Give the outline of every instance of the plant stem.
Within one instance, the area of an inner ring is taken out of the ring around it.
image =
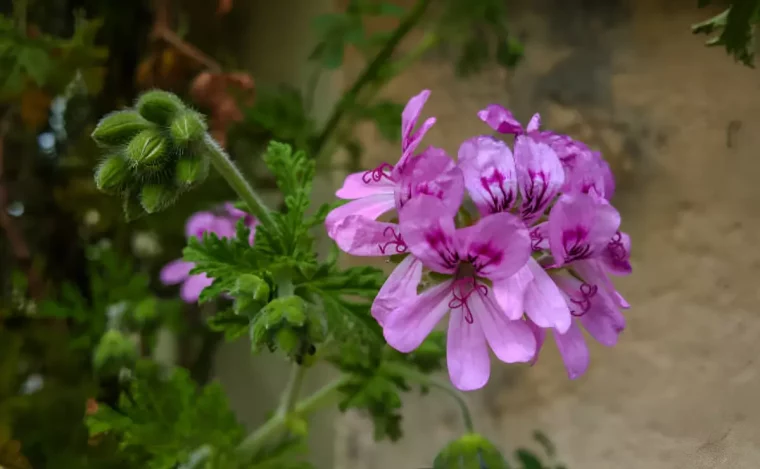
[[[281,431],[286,425],[288,415],[276,414],[255,431],[248,435],[238,447],[238,454],[247,460],[253,457],[270,438]],[[304,416],[309,414],[329,403],[333,398],[337,397],[339,388],[347,383],[348,377],[341,377],[323,387],[308,397],[297,403],[293,409],[292,414]]]
[[[231,187],[246,204],[252,214],[256,216],[262,223],[272,227],[274,223],[269,210],[257,194],[244,177],[240,171],[223,149],[211,136],[207,134],[204,139],[204,144],[210,155],[212,164],[215,168],[224,178]]]
[[[324,153],[323,148],[331,148],[326,143],[331,139],[334,132],[339,125],[345,113],[352,108],[359,94],[364,87],[376,79],[382,71],[385,64],[390,60],[399,44],[421,19],[432,0],[419,0],[402,21],[380,51],[361,73],[352,86],[343,96],[339,103],[337,104],[314,145],[314,152],[317,159]]]
[[[285,417],[293,411],[297,401],[306,371],[306,367],[293,363],[288,381],[282,395],[280,405],[277,412],[280,416]]]
[[[433,377],[429,376],[409,367],[391,364],[387,364],[383,366],[390,369],[395,373],[420,384],[437,388],[445,392],[455,400],[461,411],[464,425],[466,430],[471,433],[475,432],[472,417],[467,404],[461,393],[446,383]]]

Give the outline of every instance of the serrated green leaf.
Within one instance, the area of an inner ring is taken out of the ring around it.
[[[216,453],[230,453],[243,437],[243,429],[228,406],[226,397],[221,387],[215,383],[198,390],[185,369],[175,369],[166,379],[157,367],[147,362],[141,362],[136,369],[135,377],[120,398],[117,411],[103,404],[99,405],[96,414],[87,417],[87,423],[92,434],[104,432],[118,439],[121,451],[146,454],[150,456],[150,469],[169,469],[186,462],[198,447],[208,446]]]

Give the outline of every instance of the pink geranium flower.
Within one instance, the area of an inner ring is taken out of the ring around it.
[[[441,199],[422,195],[409,201],[400,214],[400,229],[410,252],[430,270],[449,276],[448,280],[428,288],[412,300],[401,303],[386,316],[384,323],[384,335],[389,344],[401,352],[410,352],[418,347],[446,313],[450,311],[447,346],[447,364],[452,383],[461,390],[474,390],[485,385],[490,375],[489,346],[500,360],[508,363],[529,361],[535,354],[536,341],[528,325],[523,320],[509,320],[518,312],[504,313],[521,308],[520,294],[511,278],[524,266],[530,257],[530,241],[528,231],[519,219],[508,213],[497,213],[486,216],[473,226],[456,230],[453,217],[444,215],[446,210]]]
[[[624,298],[618,293],[608,275],[625,275],[631,273],[629,236],[619,231],[621,216],[609,202],[615,187],[611,171],[599,153],[570,138],[547,131],[539,131],[541,117],[536,113],[524,130],[509,111],[498,105],[491,105],[479,113],[479,117],[498,132],[516,135],[514,155],[518,174],[521,165],[524,180],[533,180],[528,184],[520,184],[523,205],[532,183],[534,192],[546,195],[550,202],[537,210],[528,210],[527,213],[541,214],[539,219],[534,218],[531,230],[532,248],[543,268],[553,272],[551,276],[539,274],[544,288],[540,295],[543,299],[550,298],[558,309],[560,297],[575,320],[566,332],[554,330],[554,336],[571,378],[579,377],[588,365],[588,351],[578,325],[598,331],[594,320],[606,321],[608,333],[599,341],[612,346],[610,331],[614,331],[615,340],[626,324],[620,310],[630,307]],[[547,325],[538,322],[529,305],[528,296],[538,294],[535,277],[533,282],[526,281],[526,312],[537,337],[540,349]],[[514,181],[507,178],[501,186],[514,188]],[[502,162],[508,155],[497,156],[503,169],[510,166]],[[467,175],[467,159],[463,164],[460,153],[460,165]],[[531,219],[521,207],[521,215],[530,224]],[[467,187],[471,193],[478,190],[473,182]],[[573,273],[574,277],[559,275],[562,270]],[[541,161],[545,170],[537,170],[536,161]],[[544,210],[551,205],[547,218]],[[585,309],[578,306],[582,298]],[[540,271],[534,268],[534,276]]]
[[[539,114],[534,115],[525,128],[517,121],[511,111],[497,104],[491,104],[478,113],[479,118],[499,133],[520,136],[530,136],[535,140],[547,144],[556,154],[564,169],[565,175],[565,185],[562,192],[571,192],[578,191],[587,192],[591,190],[608,200],[612,198],[615,189],[614,178],[608,164],[604,160],[599,152],[593,151],[583,143],[575,140],[568,136],[549,131],[540,131],[541,119]]]
[[[397,223],[381,222],[361,214],[351,214],[332,225],[328,233],[341,250],[353,255],[382,257],[407,255],[392,272],[377,296],[372,307],[373,317],[382,325],[387,314],[399,304],[416,295],[422,272],[422,265],[413,255],[409,255],[408,248]],[[409,160],[405,171],[399,178],[392,195],[395,207],[400,210],[413,198],[419,195],[428,195],[440,199],[442,213],[453,217],[461,205],[464,194],[464,182],[461,171],[450,157],[442,150],[431,147]],[[338,208],[327,217],[330,218]]]
[[[409,162],[422,139],[435,122],[435,118],[428,118],[416,131],[414,130],[422,109],[431,92],[426,90],[410,99],[402,113],[402,134],[401,157],[395,166],[385,162],[372,170],[350,174],[346,178],[342,187],[336,193],[336,197],[352,201],[332,211],[326,219],[326,226],[329,234],[334,240],[337,235],[336,230],[338,226],[346,217],[358,215],[374,220],[380,216],[394,209],[396,204],[396,194],[399,190],[404,173]]]
[[[217,212],[203,211],[193,214],[186,223],[185,231],[188,238],[194,237],[199,239],[207,232],[213,233],[222,238],[233,238],[236,233],[236,224],[239,219],[244,219],[247,226],[251,227],[251,233],[249,241],[252,245],[257,221],[250,215],[236,208],[231,203],[227,203]],[[202,291],[214,281],[204,274],[189,274],[195,265],[180,258],[165,264],[160,273],[160,279],[163,284],[168,285],[182,284],[180,291],[180,297],[187,303],[196,303]]]

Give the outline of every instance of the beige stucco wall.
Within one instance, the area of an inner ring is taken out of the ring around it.
[[[618,173],[621,187],[615,201],[624,215],[624,228],[632,234],[634,275],[618,283],[631,304],[628,328],[616,349],[592,348],[592,366],[584,378],[569,382],[553,347],[547,349],[536,367],[500,365],[485,390],[467,395],[476,413],[476,427],[506,449],[529,441],[533,428],[545,431],[555,442],[568,467],[582,469],[755,469],[760,466],[760,311],[760,210],[760,157],[760,75],[736,64],[721,50],[704,48],[701,39],[690,35],[689,25],[715,12],[697,10],[694,1],[614,0],[511,0],[515,29],[525,36],[527,60],[511,75],[494,69],[468,82],[456,81],[446,64],[433,60],[420,64],[390,84],[387,95],[402,101],[426,87],[434,91],[425,112],[439,118],[426,140],[454,152],[462,139],[486,130],[474,113],[490,101],[510,104],[522,120],[541,110],[546,126],[582,137],[605,152]],[[406,439],[396,445],[372,443],[370,424],[350,414],[342,421],[337,452],[338,467],[347,469],[424,468],[442,445],[460,431],[456,409],[444,395],[420,399],[410,395],[406,402]],[[370,145],[369,166],[385,160],[394,161],[397,149],[378,140],[373,128],[362,129]],[[346,68],[348,78],[357,71],[357,60]]]

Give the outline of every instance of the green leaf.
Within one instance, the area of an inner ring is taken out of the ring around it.
[[[53,69],[53,64],[48,53],[45,49],[31,45],[21,49],[18,53],[18,62],[31,79],[39,86],[45,86],[49,75]]]
[[[169,469],[188,461],[191,455],[200,447],[209,446],[214,454],[226,454],[232,452],[243,436],[243,429],[229,408],[226,397],[221,387],[215,383],[198,390],[185,369],[176,369],[165,378],[156,366],[147,362],[139,362],[134,379],[120,397],[117,410],[100,403],[97,413],[88,417],[86,422],[92,435],[104,433],[117,440],[121,451],[149,455],[149,469]]]
[[[508,3],[501,0],[483,0],[476,2],[465,0],[443,0],[441,16],[437,24],[437,35],[442,38],[441,45],[455,54],[454,62],[457,75],[466,76],[479,72],[487,65],[494,62],[506,68],[515,67],[522,56],[521,46],[509,33],[507,22],[508,16],[507,7]]]
[[[733,0],[729,8],[723,12],[705,21],[692,26],[692,33],[697,34],[704,34],[709,35],[720,31],[719,35],[709,39],[706,45],[711,46],[720,45],[724,46],[728,54],[738,61],[749,67],[754,67],[754,56],[755,42],[754,27],[760,20],[760,0]]]
[[[225,340],[229,341],[233,341],[246,335],[249,330],[250,318],[237,314],[231,308],[223,311],[218,312],[207,320],[207,324],[211,330],[224,333]]]
[[[203,303],[211,300],[226,292],[231,291],[235,288],[238,276],[250,274],[258,274],[262,268],[266,266],[266,260],[249,243],[250,227],[249,229],[242,220],[237,223],[236,238],[220,238],[216,234],[208,232],[200,239],[191,238],[188,245],[183,251],[183,259],[196,265],[191,273],[204,273],[215,281],[200,294],[199,302]]]
[[[409,354],[402,354],[386,346],[379,347],[367,342],[358,343],[353,342],[342,347],[339,352],[328,359],[351,378],[341,389],[344,397],[340,404],[342,410],[353,408],[367,411],[373,420],[375,432],[374,436],[378,440],[386,438],[396,442],[402,435],[401,425],[402,419],[401,411],[402,402],[400,393],[411,390],[404,373],[407,369],[428,374],[442,369],[445,358],[445,338],[443,332],[433,332],[418,349]],[[421,392],[427,392],[427,387],[421,386]]]

